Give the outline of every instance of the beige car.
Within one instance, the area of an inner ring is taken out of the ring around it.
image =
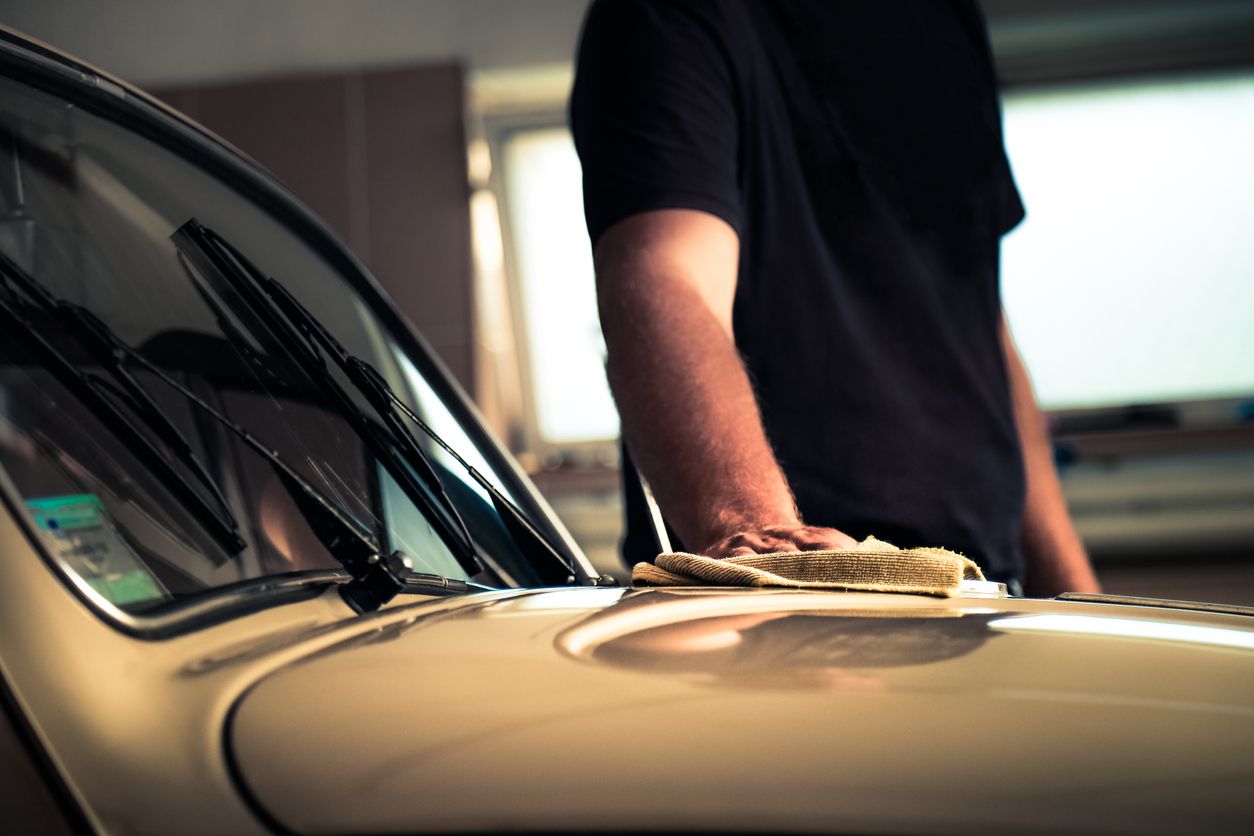
[[[1105,598],[1026,600],[975,584],[951,597],[689,587],[633,591],[599,578],[357,260],[310,213],[240,155],[131,88],[13,33],[0,33],[0,526],[0,670],[4,709],[0,730],[0,832],[359,833],[500,831],[814,831],[850,833],[1248,833],[1254,820],[1254,618],[1242,608]]]

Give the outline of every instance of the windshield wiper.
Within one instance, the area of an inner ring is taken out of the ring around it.
[[[271,278],[264,276],[241,252],[220,236],[192,219],[175,231],[173,239],[206,278],[226,280],[221,296],[256,338],[272,343],[278,354],[291,357],[337,407],[412,502],[427,513],[432,522],[441,529],[458,562],[468,574],[476,574],[483,569],[475,542],[426,455],[392,411],[380,411],[372,400],[371,404],[385,424],[382,428],[363,411],[326,366],[325,357],[329,356],[356,387],[354,372],[347,363],[348,353],[334,340],[318,341],[300,318],[293,318],[290,309],[275,301]]]
[[[373,537],[282,458],[253,435],[135,349],[118,340],[115,346],[237,437],[249,448],[268,461],[315,536],[353,579],[338,589],[344,600],[358,612],[374,612],[402,591],[421,592],[432,594],[454,594],[469,591],[466,581],[413,571],[412,557],[399,550],[385,555]]]
[[[409,430],[403,419],[409,420],[464,468],[470,477],[488,493],[511,538],[532,564],[555,561],[569,572],[576,573],[575,569],[514,503],[441,437],[397,395],[385,379],[372,365],[347,351],[321,322],[277,279],[266,276],[229,242],[217,233],[191,219],[175,233],[175,238],[185,236],[207,255],[214,246],[222,248],[238,265],[240,277],[248,280],[249,288],[232,288],[237,294],[256,296],[258,291],[271,302],[264,309],[272,308],[281,316],[284,326],[277,331],[295,331],[291,338],[300,342],[305,351],[296,351],[297,355],[312,354],[309,361],[318,372],[316,378],[326,377],[334,387],[339,387],[330,377],[321,358],[328,355],[358,391],[363,395],[391,432],[393,438],[423,477],[462,532],[474,555],[474,543],[451,499],[447,496],[429,459]],[[360,416],[360,411],[348,400],[348,406]],[[230,276],[236,271],[224,270]]]
[[[97,332],[70,304],[63,305],[7,256],[0,254],[0,274],[11,288],[15,287],[41,308],[70,328],[84,346],[118,381],[115,387],[81,369],[40,333],[19,308],[0,295],[0,320],[42,356],[48,369],[96,415],[102,420],[161,481],[229,555],[239,554],[247,546],[238,531],[238,524],[224,498],[185,438],[127,372],[119,373],[116,358],[97,357]],[[105,390],[121,396],[136,413],[146,421],[172,452],[213,496],[214,503],[207,501],[121,409],[105,394]]]
[[[402,416],[410,421],[467,471],[468,475],[488,493],[510,536],[529,560],[556,560],[570,571],[571,567],[550,543],[527,519],[524,513],[489,480],[437,434],[425,421],[406,404],[372,365],[357,356],[347,353],[321,323],[276,279],[271,278],[267,290],[275,301],[306,334],[326,346],[351,381],[365,396],[390,427],[394,427],[426,462],[426,457],[401,420]]]
[[[120,391],[120,396],[137,415],[142,418],[172,452],[191,472],[212,497],[224,519],[229,520],[231,528],[238,531],[230,506],[218,485],[187,439],[125,365],[125,353],[118,348],[119,341],[106,324],[86,308],[56,297],[35,279],[0,253],[0,273],[48,312],[85,348],[94,361],[111,374]]]
[[[349,574],[351,580],[339,588],[342,596],[357,612],[374,611],[403,590],[449,595],[469,589],[464,581],[413,571],[412,559],[399,550],[384,557],[374,539],[272,449],[115,334],[111,328],[87,309],[59,299],[0,253],[0,271],[73,330],[92,354],[114,371],[127,395],[143,403],[163,440],[170,436],[173,449],[191,451],[189,443],[125,366],[128,359],[148,371],[201,412],[207,414],[257,454],[267,460],[318,540]],[[0,297],[0,318],[6,318],[44,354],[59,377],[64,376],[92,407],[100,408],[106,416],[125,422],[125,416],[94,388],[100,382],[80,370],[35,330],[7,301]],[[156,449],[131,427],[144,452]],[[229,516],[229,507],[214,483],[212,489]],[[236,553],[246,547],[241,538]],[[207,470],[199,470],[210,482]],[[170,465],[157,453],[159,462]]]
[[[568,570],[573,572],[574,568],[557,550],[546,536],[537,530],[524,513],[488,479],[435,432],[424,420],[405,403],[374,368],[364,361],[354,357],[353,362],[360,365],[363,376],[369,379],[372,386],[398,410],[460,465],[474,481],[488,493],[510,536],[529,560],[556,560]]]

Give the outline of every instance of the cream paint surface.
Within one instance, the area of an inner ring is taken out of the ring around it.
[[[375,635],[369,644],[346,646],[267,678],[240,705],[230,737],[243,774],[265,807],[294,830],[516,827],[659,827],[851,829],[866,831],[983,832],[1176,832],[1203,824],[1213,831],[1235,830],[1254,813],[1248,788],[1254,780],[1254,652],[1211,644],[1057,631],[982,628],[969,652],[939,661],[879,665],[873,648],[848,664],[811,664],[814,641],[797,641],[797,625],[849,625],[903,637],[961,619],[987,624],[1049,614],[1112,617],[1162,626],[1180,622],[1249,634],[1254,622],[1244,617],[1172,614],[1148,609],[1016,600],[950,600],[849,594],[735,592],[632,593],[606,608],[546,607],[534,596]],[[753,630],[768,652],[749,652]],[[605,647],[626,644],[608,662]],[[693,669],[684,653],[705,659]]]
[[[13,699],[89,822],[102,834],[269,833],[240,795],[224,757],[223,732],[230,709],[258,678],[354,635],[369,634],[391,620],[413,620],[418,612],[432,621],[451,608],[470,611],[498,598],[529,594],[523,590],[488,593],[470,599],[405,596],[374,617],[356,617],[333,589],[314,599],[265,610],[167,640],[141,640],[124,634],[88,608],[37,554],[10,514],[0,514],[0,549],[7,571],[0,589],[0,671]],[[321,721],[315,715],[293,712],[309,725]]]

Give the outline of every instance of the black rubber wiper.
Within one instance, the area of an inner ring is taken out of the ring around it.
[[[373,612],[404,590],[427,592],[433,594],[453,594],[467,591],[466,582],[423,573],[414,573],[412,559],[399,550],[385,556],[373,537],[282,458],[253,435],[132,347],[118,342],[117,347],[242,441],[246,446],[268,461],[310,528],[332,557],[343,566],[353,580],[338,589],[344,600],[358,612]]]
[[[511,538],[532,564],[555,561],[573,574],[576,570],[528,519],[526,514],[441,437],[397,395],[384,378],[371,364],[348,352],[318,319],[277,279],[265,276],[225,239],[192,219],[175,234],[214,243],[226,250],[250,276],[253,288],[262,292],[319,359],[323,355],[329,356],[385,423],[400,447],[411,459],[461,529],[473,550],[473,542],[452,501],[448,498],[427,456],[409,430],[404,419],[409,421],[452,457],[489,495]]]
[[[361,373],[345,349],[301,307],[292,305],[293,298],[273,279],[262,274],[256,266],[225,239],[192,218],[171,236],[177,246],[215,288],[248,330],[271,349],[291,358],[322,390],[343,415],[411,501],[427,512],[432,522],[441,528],[460,565],[472,576],[482,570],[478,550],[453,501],[447,495],[431,462],[385,399],[373,397],[370,390],[361,386]],[[329,357],[362,393],[384,422],[382,427],[370,418],[328,369],[324,357]]]
[[[189,403],[212,418],[238,438],[249,448],[268,461],[305,520],[324,547],[344,568],[353,579],[338,589],[345,601],[358,612],[373,612],[403,591],[443,594],[465,593],[468,589],[467,582],[431,574],[413,572],[412,558],[399,550],[385,556],[373,537],[282,458],[253,435],[135,349],[119,341],[115,342],[116,348],[184,397]]]
[[[200,411],[208,415],[269,463],[318,540],[349,574],[352,580],[339,588],[342,596],[357,612],[374,611],[402,591],[448,594],[467,592],[467,582],[414,571],[411,558],[400,551],[384,556],[371,534],[340,509],[272,449],[115,334],[111,328],[87,309],[59,299],[0,253],[0,272],[76,332],[92,356],[113,370],[129,400],[135,398],[162,437],[173,448],[191,452],[191,446],[126,367],[127,360],[142,367]],[[6,317],[43,354],[59,377],[65,376],[93,407],[100,408],[105,416],[124,416],[94,388],[101,383],[78,368],[34,330],[33,326],[0,296],[0,317]],[[229,516],[229,507],[202,465],[199,472],[212,483],[212,490]]]
[[[363,375],[370,378],[380,395],[387,398],[400,412],[463,467],[470,477],[489,494],[512,539],[529,560],[557,561],[569,571],[574,572],[574,567],[562,556],[545,535],[538,531],[523,512],[488,479],[446,442],[416,413],[402,400],[375,369],[363,360],[353,358],[361,366]]]
[[[119,341],[108,326],[86,308],[56,297],[36,279],[0,253],[0,274],[51,315],[85,348],[92,359],[111,375],[121,397],[138,416],[142,418],[180,462],[185,465],[211,496],[224,520],[238,533],[238,524],[224,495],[204,464],[196,454],[189,441],[127,368],[125,352],[118,348]]]
[[[95,375],[81,369],[43,336],[19,306],[0,295],[0,321],[41,356],[52,374],[89,408],[150,469],[229,555],[239,554],[247,545],[238,533],[238,524],[217,487],[187,441],[127,371],[118,372],[116,358],[96,357],[96,330],[68,303],[64,306],[7,256],[0,254],[0,274],[10,288],[18,289],[37,306],[71,329],[91,355],[113,374],[117,383],[111,385]],[[122,397],[134,411],[144,419],[178,459],[190,470],[214,498],[209,502],[105,392]]]
[[[527,519],[525,514],[438,434],[398,396],[380,373],[368,362],[346,352],[320,322],[276,279],[270,279],[268,290],[275,301],[302,330],[323,345],[332,347],[332,354],[347,376],[384,419],[424,461],[429,461],[401,419],[408,419],[466,470],[473,480],[487,491],[514,542],[530,560],[556,560],[569,571],[573,569],[550,543]]]

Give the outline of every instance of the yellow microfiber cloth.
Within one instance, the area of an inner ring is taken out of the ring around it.
[[[659,554],[653,563],[639,563],[632,570],[632,584],[639,586],[724,586],[783,587],[922,594],[951,597],[957,594],[963,580],[984,580],[984,574],[974,561],[947,549],[926,547],[903,549],[869,536],[854,547],[847,549],[745,555],[719,559],[686,553]]]

